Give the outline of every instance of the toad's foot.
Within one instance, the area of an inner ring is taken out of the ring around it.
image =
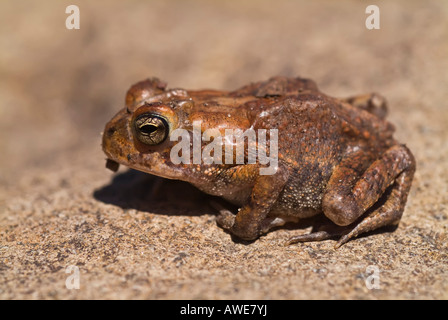
[[[285,246],[302,242],[322,241],[341,237],[342,235],[347,234],[351,230],[350,226],[343,227],[332,224],[325,224],[319,228],[321,230],[311,232],[307,234],[298,235],[291,238],[285,242]]]
[[[220,204],[216,202],[211,202],[212,206],[219,211],[217,218],[217,224],[223,228],[227,230],[231,229],[235,222],[236,215],[231,212],[231,211],[224,207]],[[297,219],[293,218],[289,219],[279,218],[280,217],[272,218],[268,217],[263,220],[261,224],[261,233],[266,233],[273,228],[282,226],[286,223],[291,221],[293,222],[297,222]]]
[[[230,230],[234,224],[235,222],[235,216],[232,212],[227,209],[223,208],[222,207],[219,211],[219,214],[216,219],[218,225],[227,230]]]

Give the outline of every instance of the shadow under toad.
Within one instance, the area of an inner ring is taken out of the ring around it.
[[[140,211],[173,216],[198,216],[206,214],[211,214],[218,215],[219,212],[213,204],[216,203],[236,214],[239,208],[218,197],[212,196],[202,192],[189,183],[177,180],[171,180],[162,178],[131,169],[129,170],[115,175],[110,183],[94,191],[93,195],[95,199],[105,203],[115,205],[125,209],[135,209]],[[292,230],[291,236],[297,234],[293,231],[298,231],[309,228],[309,232],[313,232],[321,230],[322,228],[337,231],[340,227],[337,226],[322,214],[320,214],[314,217],[300,220],[299,222],[289,222],[282,226],[273,228],[269,232],[281,229]],[[396,226],[382,228],[359,235],[357,238],[361,238],[385,232],[393,232],[396,228]],[[231,236],[233,241],[237,243],[249,244],[255,241],[250,241],[242,240],[234,236],[229,231],[222,229]],[[330,239],[337,240],[341,235],[336,235]]]
[[[93,195],[95,199],[105,203],[115,205],[125,209],[133,209],[157,214],[172,215],[187,215],[194,216],[217,213],[209,203],[213,200],[222,199],[205,194],[190,184],[182,181],[165,179],[138,171],[130,169],[129,170],[115,175],[110,183],[94,191]]]

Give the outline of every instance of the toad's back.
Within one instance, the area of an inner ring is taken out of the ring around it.
[[[320,93],[312,80],[287,79],[296,83],[284,82],[281,87],[269,86],[262,90],[256,85],[246,87],[235,92],[236,96],[243,97],[242,93],[260,97],[247,103],[243,106],[248,112],[254,129],[266,128],[273,129],[278,129],[278,156],[280,161],[291,168],[291,174],[270,213],[273,216],[291,216],[308,217],[320,212],[322,208],[322,198],[328,181],[335,167],[347,156],[355,152],[363,152],[363,161],[356,165],[359,174],[363,171],[385,151],[396,143],[392,136],[395,128],[381,116],[382,106],[366,108],[350,101],[333,98]]]

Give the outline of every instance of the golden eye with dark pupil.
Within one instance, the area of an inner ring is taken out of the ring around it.
[[[137,139],[141,142],[148,145],[156,145],[161,143],[168,137],[169,127],[167,121],[161,116],[149,113],[151,114],[143,114],[136,118],[134,125]]]

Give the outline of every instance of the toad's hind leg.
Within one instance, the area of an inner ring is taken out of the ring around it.
[[[333,232],[321,231],[292,238],[288,243],[322,240],[328,239],[345,232],[336,245],[337,248],[352,238],[366,232],[371,231],[383,226],[397,224],[402,215],[415,170],[415,161],[410,151],[403,145],[396,145],[387,150],[380,159],[373,162],[362,174],[358,176],[359,162],[362,158],[362,153],[355,154],[342,161],[340,165],[335,170],[327,186],[327,191],[324,196],[322,207],[325,215],[337,225],[345,227]],[[372,207],[384,193],[390,185],[391,190],[385,202],[381,207],[374,209]],[[359,223],[355,223],[368,209],[372,209]]]
[[[397,177],[385,202],[381,207],[377,208],[371,212],[365,217],[348,233],[341,237],[335,246],[337,248],[358,235],[364,233],[377,229],[384,226],[394,225],[398,225],[399,222],[403,213],[410,187],[411,187],[412,180],[415,168],[415,165],[413,170],[405,170]]]

